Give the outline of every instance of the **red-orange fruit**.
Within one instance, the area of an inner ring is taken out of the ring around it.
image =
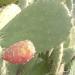
[[[5,49],[3,54],[2,58],[7,61],[14,64],[22,64],[26,63],[33,58],[36,51],[35,52],[35,48],[32,42],[28,40],[24,40],[26,41],[20,41],[16,43]]]

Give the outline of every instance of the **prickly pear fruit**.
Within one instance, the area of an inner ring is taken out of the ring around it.
[[[32,42],[28,40],[23,40],[25,41],[20,41],[12,45],[5,49],[3,54],[2,57],[3,59],[11,63],[16,64],[22,64],[26,63],[33,58],[36,51],[35,52],[35,48]]]

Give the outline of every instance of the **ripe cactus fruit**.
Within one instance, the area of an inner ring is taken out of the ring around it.
[[[24,40],[26,41],[20,41],[16,43],[5,49],[4,54],[3,52],[2,58],[7,61],[14,64],[22,64],[26,63],[33,58],[34,55],[36,51],[35,52],[35,48],[32,42],[28,40]]]

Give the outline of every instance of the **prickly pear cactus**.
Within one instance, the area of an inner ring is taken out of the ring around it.
[[[47,50],[57,46],[58,45],[63,41],[66,40],[69,33],[69,31],[71,27],[70,19],[67,14],[66,10],[64,8],[58,1],[59,0],[53,1],[55,0],[48,1],[50,0],[44,1],[46,0],[37,0],[39,1],[35,1],[32,5],[21,12],[20,15],[19,15],[11,22],[5,27],[1,30],[2,35],[4,35],[4,38],[2,42],[1,43],[3,47],[7,47],[11,44],[15,43],[15,42],[20,40],[29,39],[33,41],[37,50],[40,52],[44,50]],[[61,18],[62,19],[57,19],[57,18]],[[13,35],[13,39],[12,37]]]
[[[2,29],[0,31],[0,35],[4,37],[1,38],[0,44],[2,48],[2,51],[6,50],[8,48],[14,44],[19,41],[26,40],[31,40],[33,43],[35,47],[36,53],[34,56],[34,58],[27,63],[25,64],[13,64],[8,61],[1,59],[0,62],[0,70],[1,75],[63,75],[64,69],[64,67],[72,58],[73,52],[74,54],[74,48],[73,50],[69,43],[71,42],[70,39],[70,32],[72,27],[71,18],[68,14],[67,11],[62,4],[60,0],[34,0],[34,2],[29,6],[21,11],[21,13],[19,14],[11,21]],[[66,56],[68,56],[68,54],[70,58],[66,60]],[[68,43],[67,45],[67,40],[69,40]],[[12,53],[14,50],[13,48]],[[67,52],[68,50],[69,52],[69,53]],[[3,51],[2,55],[4,53]],[[71,52],[72,54],[70,54]],[[62,66],[63,64],[64,66]],[[61,72],[60,70],[61,68]],[[3,49],[4,48],[6,49]]]

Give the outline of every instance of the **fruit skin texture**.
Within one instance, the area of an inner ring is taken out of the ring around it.
[[[35,48],[32,42],[28,40],[24,40],[26,41],[20,41],[12,45],[4,50],[4,52],[2,56],[3,59],[11,63],[16,64],[22,64],[26,63],[33,58],[35,53],[36,53]]]

